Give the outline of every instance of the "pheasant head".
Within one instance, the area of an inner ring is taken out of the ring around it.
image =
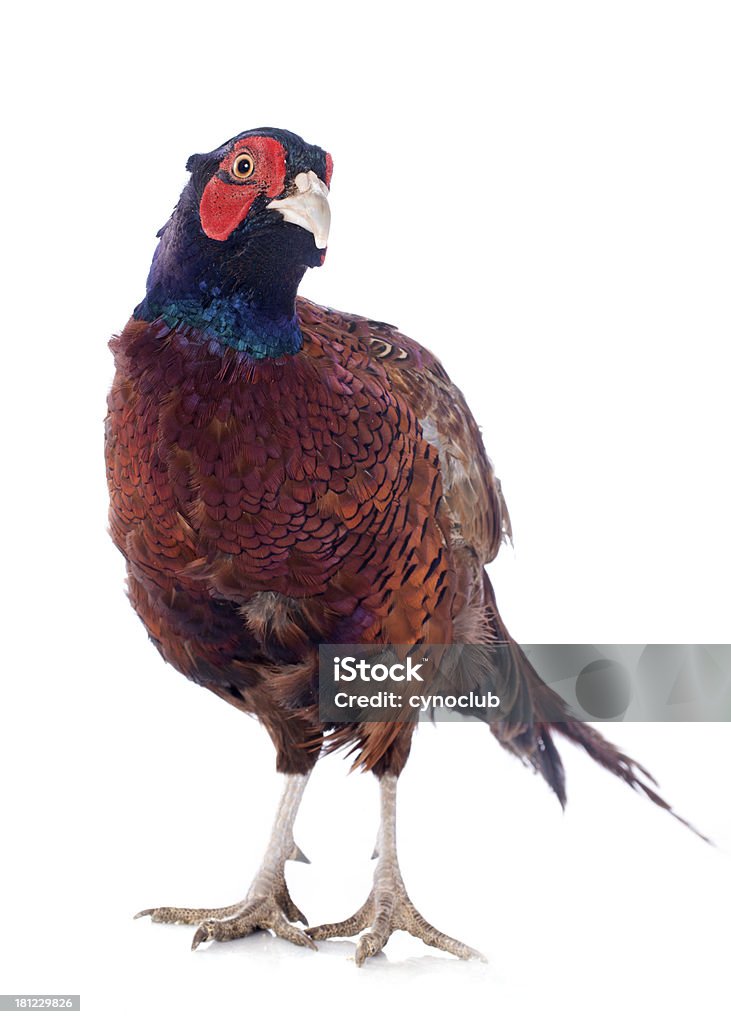
[[[329,154],[288,131],[263,128],[244,132],[210,153],[191,155],[186,166],[191,176],[168,223],[161,229],[147,284],[147,296],[135,311],[135,318],[148,320],[160,317],[172,324],[186,323],[210,333],[217,341],[259,358],[298,351],[301,341],[295,315],[295,296],[304,271],[324,262],[330,223],[328,195],[333,163]]]

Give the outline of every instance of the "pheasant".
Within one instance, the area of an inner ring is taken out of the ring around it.
[[[411,903],[399,869],[395,825],[397,780],[409,756],[414,722],[327,723],[319,720],[318,651],[320,644],[498,644],[510,653],[511,714],[489,724],[498,742],[541,773],[564,804],[564,775],[553,732],[576,742],[605,767],[670,812],[646,771],[586,724],[571,719],[558,696],[539,678],[502,623],[485,569],[511,528],[500,485],[465,400],[432,354],[388,324],[322,307],[296,295],[303,274],[325,260],[330,218],[328,198],[333,166],[330,154],[287,131],[263,128],[239,134],[216,150],[188,159],[190,177],[169,220],[160,232],[143,299],[120,335],[110,341],[117,368],[107,405],[106,452],[111,537],[126,559],[129,599],[162,657],[187,677],[263,723],[273,742],[285,787],[265,857],[243,900],[226,908],[156,908],[140,912],[156,921],[197,925],[193,943],[231,940],[264,928],[302,947],[333,936],[358,936],[357,965],[379,952],[397,928],[461,958],[478,957],[477,951],[431,926]],[[381,817],[372,892],[357,912],[344,922],[311,928],[287,891],[285,861],[301,857],[292,832],[302,794],[319,755],[335,748],[351,750],[357,766],[374,774],[380,783]]]

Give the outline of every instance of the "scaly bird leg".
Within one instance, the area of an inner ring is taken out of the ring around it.
[[[306,929],[308,935],[314,940],[353,936],[368,928],[357,944],[355,956],[356,965],[362,966],[366,959],[379,953],[395,930],[404,930],[433,947],[447,951],[463,959],[484,959],[482,954],[461,942],[442,933],[426,921],[413,905],[405,889],[398,862],[396,838],[396,799],[397,779],[395,775],[386,774],[380,779],[381,818],[376,849],[379,858],[370,895],[361,908],[351,918],[336,924],[328,924]]]
[[[313,939],[289,922],[298,921],[307,924],[306,918],[293,902],[289,893],[284,874],[285,862],[290,859],[308,862],[294,842],[293,829],[295,818],[310,774],[286,775],[285,788],[278,809],[269,843],[262,862],[244,900],[226,907],[209,909],[163,907],[141,911],[136,917],[151,916],[152,922],[199,925],[191,946],[195,950],[200,943],[208,940],[225,941],[246,936],[256,929],[271,929],[276,935],[298,945],[316,949]]]

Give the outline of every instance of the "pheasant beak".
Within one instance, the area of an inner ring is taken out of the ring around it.
[[[326,249],[330,226],[330,210],[327,198],[329,189],[317,176],[314,171],[298,173],[294,181],[294,190],[285,198],[271,201],[266,208],[280,211],[285,221],[301,226],[313,234],[316,247],[320,249]]]

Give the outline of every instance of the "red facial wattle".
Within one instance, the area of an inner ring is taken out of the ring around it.
[[[244,220],[255,200],[261,194],[273,199],[284,190],[286,175],[286,153],[280,142],[270,137],[254,136],[241,139],[220,163],[218,170],[208,182],[202,194],[199,209],[202,229],[208,237],[217,241],[225,241]],[[254,162],[254,171],[251,178],[237,182],[232,173],[232,167],[237,157],[244,151],[251,152]]]

